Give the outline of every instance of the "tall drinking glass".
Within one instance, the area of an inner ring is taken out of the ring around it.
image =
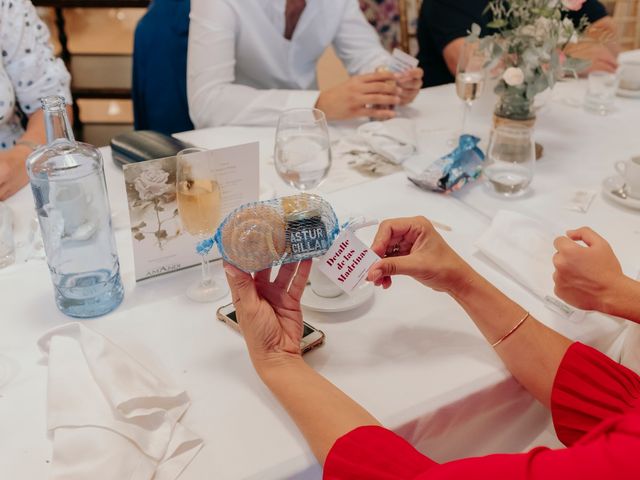
[[[490,187],[495,192],[506,197],[516,197],[525,193],[533,178],[535,163],[535,143],[532,137],[532,129],[525,126],[496,126],[492,132],[488,153],[484,169],[484,174]]]
[[[178,210],[183,228],[200,242],[213,235],[221,221],[221,204],[222,196],[220,187],[208,163],[197,154],[205,150],[197,148],[189,148],[177,153],[176,172],[176,186]],[[206,254],[201,256],[202,264],[202,274],[200,280],[188,288],[187,295],[190,299],[200,302],[209,302],[217,300],[226,295],[227,289],[222,282],[215,282],[211,275],[209,263]]]
[[[590,72],[588,79],[588,88],[585,97],[585,110],[602,115],[606,115],[612,112],[613,108],[615,95],[618,85],[618,77],[612,73],[601,71]]]
[[[478,40],[473,41],[467,40],[463,43],[457,65],[456,80],[456,91],[458,96],[464,103],[463,117],[462,121],[461,134],[466,133],[466,123],[469,112],[474,102],[483,92],[486,79],[486,55]]]
[[[290,110],[283,112],[279,118],[276,133],[274,159],[277,172],[284,182],[301,191],[307,191],[318,187],[328,174],[331,166],[332,159],[328,129],[324,113],[318,109],[308,108]]]

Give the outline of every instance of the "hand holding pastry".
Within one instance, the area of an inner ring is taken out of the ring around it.
[[[260,375],[274,364],[301,356],[300,346],[303,330],[302,314],[300,304],[300,300],[307,282],[312,262],[308,260],[300,263],[292,263],[281,266],[275,281],[270,281],[271,269],[261,271],[252,276],[227,263],[224,266],[237,314],[239,326],[248,348],[253,364]]]

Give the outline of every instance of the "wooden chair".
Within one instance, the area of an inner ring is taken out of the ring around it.
[[[620,44],[623,50],[637,49],[640,48],[640,0],[616,0],[613,9],[613,18],[617,25]]]
[[[417,22],[422,2],[422,0],[398,0],[400,19],[400,27],[401,37],[400,41],[401,49],[410,54],[414,55],[417,51],[417,43],[416,39],[417,33]]]
[[[152,0],[31,0],[36,7],[53,7],[55,11],[55,22],[58,32],[58,38],[61,49],[60,55],[72,75],[71,92],[74,99],[73,107],[74,111],[74,128],[77,138],[81,140],[85,139],[77,99],[131,99],[131,54],[72,54],[69,50],[65,19],[63,10],[69,8],[146,8]]]

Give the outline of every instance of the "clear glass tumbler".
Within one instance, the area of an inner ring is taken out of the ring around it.
[[[613,109],[614,99],[618,83],[618,77],[612,73],[600,71],[590,72],[588,79],[588,88],[586,93],[584,106],[586,110],[601,115],[608,115]]]
[[[527,190],[533,178],[535,163],[535,145],[532,128],[526,126],[512,125],[503,125],[494,127],[492,132],[484,172],[488,184],[495,193],[507,197],[515,197],[523,195]]]

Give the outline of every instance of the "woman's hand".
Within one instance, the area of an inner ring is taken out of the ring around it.
[[[16,146],[11,149],[6,151],[0,152],[0,200],[5,200],[17,192],[28,183],[28,177],[25,164],[25,161],[31,151],[29,148],[22,146]]]
[[[391,277],[395,275],[408,275],[427,286],[438,291],[443,291],[454,294],[465,285],[473,272],[470,266],[455,253],[438,233],[430,222],[424,217],[389,219],[381,223],[371,248],[377,254],[383,258],[370,268],[367,278],[377,286],[381,286],[386,289],[390,287],[392,283]]]
[[[396,114],[392,109],[379,107],[401,104],[402,89],[396,84],[396,76],[391,72],[378,72],[369,74],[354,76],[342,84],[321,92],[315,107],[324,112],[328,120],[341,120],[362,117],[368,117],[380,120],[394,118]]]
[[[401,88],[400,101],[400,105],[406,105],[412,103],[422,88],[422,81],[424,73],[421,68],[415,68],[396,75],[397,86]]]
[[[238,269],[232,265],[225,263],[224,268],[231,291],[240,329],[243,335],[256,371],[260,374],[272,364],[278,364],[293,357],[298,358],[301,354],[300,346],[303,330],[303,322],[300,301],[310,272],[311,261],[282,265],[274,282],[270,281],[271,268],[257,273],[253,276]]]
[[[586,310],[595,310],[607,313],[607,304],[612,303],[610,299],[617,293],[621,283],[626,279],[619,262],[607,241],[589,228],[585,227],[567,232],[567,236],[558,238],[553,242],[557,252],[553,257],[555,290],[556,295],[575,307]],[[576,243],[581,240],[587,246]]]

